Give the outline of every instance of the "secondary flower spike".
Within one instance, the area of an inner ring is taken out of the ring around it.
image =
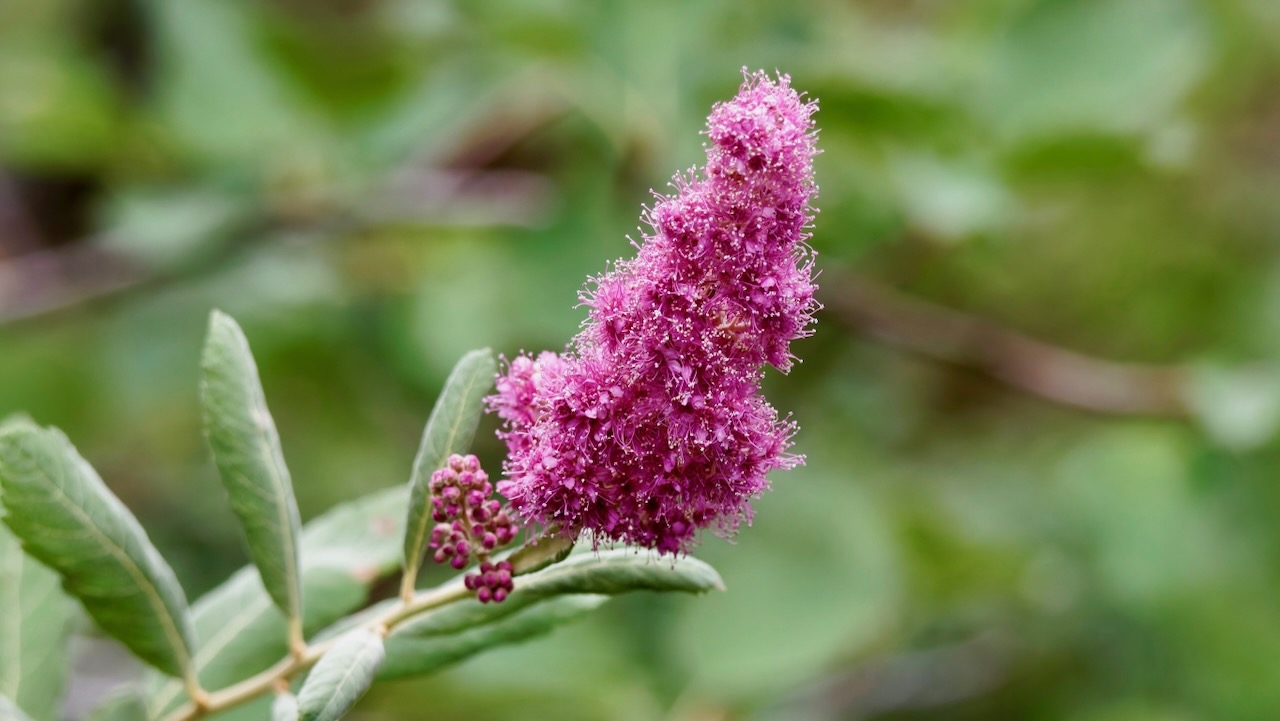
[[[433,529],[428,545],[437,564],[447,562],[460,571],[467,566],[473,556],[480,561],[480,571],[463,578],[467,589],[477,591],[477,598],[484,603],[491,601],[500,602],[513,590],[511,566],[506,560],[493,565],[489,561],[490,553],[514,539],[516,531],[500,501],[491,499],[493,487],[475,455],[462,456],[455,454],[448,457],[446,466],[434,472],[429,483],[433,519],[437,524]]]
[[[778,414],[759,392],[765,364],[786,372],[792,366],[791,341],[807,336],[815,310],[812,253],[806,242],[813,217],[815,137],[811,117],[817,106],[791,89],[789,77],[747,72],[737,97],[714,107],[708,121],[707,161],[702,171],[674,177],[674,196],[658,196],[643,218],[649,227],[634,259],[618,261],[612,270],[588,283],[580,298],[591,309],[587,322],[564,354],[521,355],[510,362],[488,403],[504,422],[500,435],[510,451],[498,489],[521,518],[573,534],[588,530],[596,541],[620,541],[674,554],[688,550],[699,529],[710,527],[729,535],[752,513],[750,500],[766,489],[769,470],[798,466],[804,458],[787,453],[796,425]]]

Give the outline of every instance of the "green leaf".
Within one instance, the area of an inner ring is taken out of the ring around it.
[[[0,692],[0,721],[33,721],[25,713],[6,696]]]
[[[299,515],[276,427],[267,407],[256,366],[244,334],[233,319],[218,311],[212,312],[202,362],[203,375],[201,385],[205,425],[213,455],[233,508],[245,531],[251,555],[269,595],[288,619],[302,619],[298,542]]]
[[[638,590],[700,592],[724,589],[720,577],[711,566],[691,556],[674,561],[653,558],[625,548],[597,553],[585,550],[539,572],[518,576],[513,593],[502,603],[482,604],[471,598],[422,614],[395,628],[387,639],[387,660],[377,678],[392,678],[429,673],[495,646],[519,642],[540,635],[602,604],[612,596]],[[331,638],[381,615],[398,600],[393,598],[344,619],[317,635],[318,639]],[[559,544],[547,544],[546,548],[564,552]]]
[[[370,686],[378,669],[385,659],[385,647],[382,635],[366,629],[357,629],[345,635],[327,652],[323,655],[307,677],[298,696],[298,721],[335,721],[343,717]]]
[[[723,590],[723,584],[717,572],[709,565],[693,557],[687,557],[673,561],[649,558],[626,548],[598,553],[582,553],[541,571],[516,578],[514,592],[502,603],[483,604],[473,599],[449,605],[417,617],[396,628],[388,640],[391,647],[404,638],[422,638],[446,635],[494,622],[528,607],[557,596],[579,594],[596,594],[611,596],[641,590],[700,593],[712,590]]]
[[[492,648],[523,642],[548,633],[556,627],[583,616],[609,600],[609,595],[576,594],[555,598],[488,624],[467,629],[455,634],[419,637],[394,634],[387,639],[387,658],[377,676],[380,681],[432,673]],[[493,607],[506,605],[509,600]]]
[[[299,709],[297,697],[290,693],[283,693],[277,695],[274,699],[271,706],[271,717],[272,721],[297,721],[299,716]]]
[[[507,561],[511,563],[514,574],[529,574],[562,561],[573,551],[576,540],[557,535],[539,537],[534,541],[527,543],[506,557]]]
[[[40,719],[55,719],[65,683],[68,663],[66,644],[70,621],[75,611],[74,606],[58,587],[58,576],[24,553],[17,538],[0,525],[0,691],[28,713]]]
[[[23,426],[29,426],[34,425],[34,421],[29,416],[24,413],[13,413],[0,420],[0,434],[12,428]]]
[[[302,588],[309,601],[304,608],[304,630],[309,634],[326,627],[365,604],[371,586],[400,566],[406,489],[399,485],[336,507],[305,525],[300,537],[303,555]],[[193,605],[192,614],[198,643],[194,663],[205,688],[222,688],[271,666],[288,652],[284,620],[259,583],[254,567],[245,567]],[[185,699],[181,684],[156,675],[148,680],[150,716],[158,717],[180,705]]]
[[[184,594],[173,573],[127,508],[116,498],[60,431],[19,424],[7,427],[0,436],[0,482],[3,486],[7,525],[22,541],[26,551],[61,574],[65,589],[80,600],[98,625],[151,665],[168,674],[182,677],[191,665],[192,632]]]
[[[442,467],[450,454],[465,452],[470,446],[483,411],[483,399],[491,387],[496,373],[496,365],[491,352],[487,348],[466,353],[454,367],[426,424],[417,455],[414,461],[410,483],[411,493],[404,546],[404,564],[407,578],[411,582],[418,572],[428,534],[432,525],[429,484],[432,473]]]

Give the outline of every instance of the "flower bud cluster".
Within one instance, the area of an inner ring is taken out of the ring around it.
[[[510,593],[513,589],[513,569],[511,564],[506,560],[495,563],[485,562],[481,563],[479,573],[467,575],[464,580],[467,589],[475,591],[479,601],[483,603],[494,602],[502,602]]]
[[[503,562],[496,565],[489,562],[490,552],[511,542],[516,534],[516,528],[500,501],[492,498],[494,487],[475,456],[452,454],[445,467],[434,472],[430,481],[432,516],[437,525],[432,530],[429,547],[434,550],[433,558],[438,564],[447,562],[458,571],[468,566],[473,557],[481,562],[480,572],[466,576],[467,589],[477,590],[477,597],[483,602],[503,600],[512,589],[511,566]]]

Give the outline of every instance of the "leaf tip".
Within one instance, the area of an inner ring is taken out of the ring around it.
[[[702,570],[705,574],[706,580],[705,586],[697,592],[702,593],[710,591],[723,592],[727,591],[727,587],[718,571],[709,564],[699,559],[692,559],[697,561]]]
[[[217,308],[213,308],[210,312],[206,337],[206,347],[210,346],[214,339],[220,336],[239,340],[246,343],[243,331],[237,321],[230,315]]]
[[[23,427],[32,427],[37,426],[31,416],[24,412],[15,412],[0,419],[0,434],[7,432],[12,428]]]
[[[243,337],[243,333],[238,324],[233,317],[219,309],[215,308],[210,310],[201,362],[203,368],[208,369],[215,361],[219,353],[217,349],[220,345],[224,344],[230,339],[233,343],[237,337]]]
[[[227,323],[234,323],[234,321],[230,315],[218,308],[211,308],[209,315],[209,323],[210,327],[218,324]]]
[[[465,361],[475,363],[483,363],[487,366],[492,366],[496,371],[496,360],[492,348],[486,346],[481,348],[471,350],[464,355],[460,363]]]
[[[28,416],[24,414],[16,414],[6,418],[0,422],[0,438],[6,438],[21,435],[39,430],[39,426]]]

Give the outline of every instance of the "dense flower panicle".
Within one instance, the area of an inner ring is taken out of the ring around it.
[[[447,562],[458,571],[468,566],[473,556],[482,562],[480,572],[466,577],[467,589],[477,590],[477,597],[483,602],[503,600],[511,590],[510,567],[505,578],[496,580],[484,574],[494,571],[488,561],[490,553],[512,541],[517,533],[514,524],[499,500],[492,499],[494,488],[474,455],[463,456],[456,454],[449,456],[447,466],[434,472],[429,483],[433,519],[437,524],[432,530],[428,546],[434,550],[433,558],[438,564]]]
[[[713,108],[708,124],[707,162],[701,173],[675,177],[676,195],[659,197],[643,217],[650,227],[634,259],[622,260],[581,294],[590,316],[566,353],[516,357],[501,376],[488,406],[502,418],[509,455],[498,489],[524,520],[560,526],[568,534],[587,529],[597,540],[623,541],[675,554],[688,549],[699,529],[712,526],[727,534],[751,514],[750,500],[767,487],[766,472],[798,465],[804,459],[786,453],[796,425],[780,417],[758,392],[765,364],[786,372],[792,366],[791,341],[807,336],[815,309],[812,252],[806,244],[816,189],[811,172],[816,143],[810,116],[817,107],[790,88],[789,77],[748,74],[736,98]]]

